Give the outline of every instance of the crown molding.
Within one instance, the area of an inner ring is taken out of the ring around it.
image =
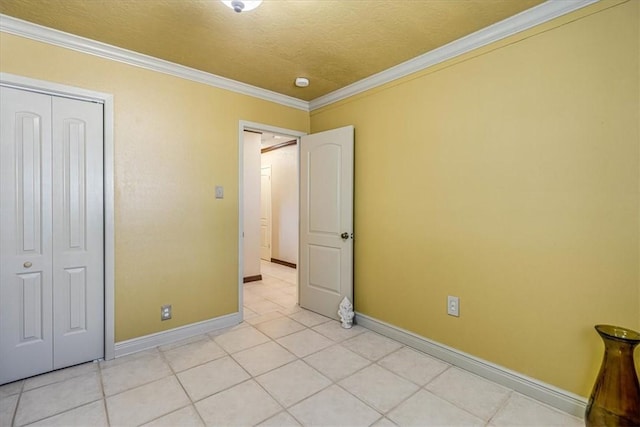
[[[513,35],[561,16],[595,3],[600,0],[549,0],[541,4],[448,44],[349,85],[323,96],[313,99],[310,103],[310,112],[315,110],[414,73]]]
[[[0,31],[62,47],[154,71],[182,78],[215,87],[269,101],[308,112],[309,108],[309,102],[212,74],[156,58],[67,33],[11,17],[0,13]]]
[[[56,30],[0,14],[0,30],[5,32],[147,69],[167,74],[276,103],[305,111],[312,111],[425,69],[546,22],[595,3],[600,0],[549,0],[541,4],[455,41],[323,96],[316,98],[309,102],[212,74],[156,58]]]

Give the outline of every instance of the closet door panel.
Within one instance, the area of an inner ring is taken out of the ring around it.
[[[0,302],[0,384],[51,370],[52,366],[52,258],[51,141],[51,96],[4,87],[0,87]]]
[[[53,187],[54,261],[54,367],[58,368],[103,357],[104,333],[103,202],[103,149],[102,104],[61,98],[53,98],[53,147],[54,183]]]

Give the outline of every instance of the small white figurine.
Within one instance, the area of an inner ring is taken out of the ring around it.
[[[354,315],[353,306],[346,296],[342,301],[339,306],[338,314],[341,320],[341,326],[346,329],[350,329],[353,325],[353,321]]]

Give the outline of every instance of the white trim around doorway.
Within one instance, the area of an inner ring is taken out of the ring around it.
[[[113,95],[95,91],[1,72],[0,77],[0,84],[10,87],[42,93],[87,101],[102,103],[104,107],[104,151],[103,155],[104,169],[104,289],[104,360],[115,358],[115,305],[114,300],[115,278],[115,245],[114,194],[114,108]]]
[[[238,234],[238,311],[240,319],[244,319],[243,308],[244,246],[243,237],[244,231],[243,229],[244,221],[244,131],[267,132],[290,136],[297,139],[299,144],[300,138],[308,133],[273,126],[255,122],[240,120],[238,126]]]

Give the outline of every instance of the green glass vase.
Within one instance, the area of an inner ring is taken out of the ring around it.
[[[593,427],[640,426],[640,386],[634,362],[634,349],[640,342],[640,333],[625,328],[608,325],[596,325],[595,329],[604,341],[605,347],[603,361],[585,412],[585,423],[587,427]]]

